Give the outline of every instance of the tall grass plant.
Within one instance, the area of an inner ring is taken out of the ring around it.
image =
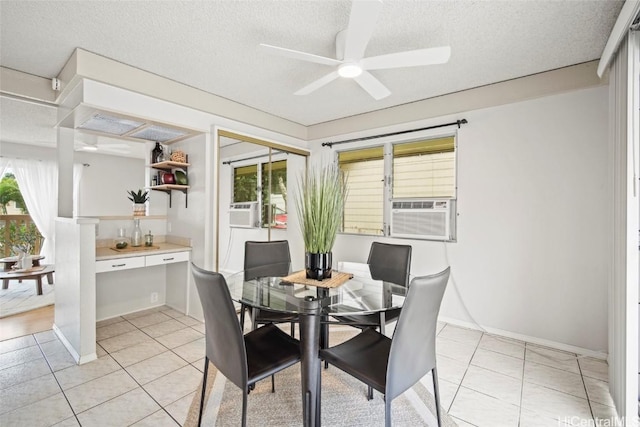
[[[343,212],[347,190],[345,176],[336,164],[329,164],[318,168],[309,170],[305,176],[300,177],[295,203],[305,247],[306,252],[322,254],[331,252],[337,233],[341,229]]]

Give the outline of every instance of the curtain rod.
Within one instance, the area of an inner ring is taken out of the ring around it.
[[[267,152],[266,154],[258,155],[255,156],[238,159],[226,161],[222,162],[223,165],[229,165],[233,163],[238,162],[265,157],[268,157],[269,155]],[[279,154],[284,153],[288,155],[289,153],[281,151],[274,151],[270,154],[273,155],[271,156]]]
[[[395,132],[352,139],[342,141],[334,142],[326,142],[322,143],[323,148],[325,146],[331,147],[335,145],[354,142],[367,140],[379,138],[404,134],[414,132],[432,129],[450,126],[457,125],[459,129],[462,124],[466,124],[469,122],[465,119],[461,119],[454,122],[438,125],[415,129]]]

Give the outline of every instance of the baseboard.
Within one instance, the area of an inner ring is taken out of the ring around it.
[[[93,353],[81,357],[75,349],[67,339],[62,332],[54,322],[52,328],[54,332],[58,338],[69,352],[76,362],[78,364],[83,364],[97,359],[97,355],[95,351]]]
[[[125,312],[96,320],[96,322],[107,320],[114,318],[123,316],[135,313],[142,311],[153,309],[159,307],[166,306],[170,306],[168,307],[176,309],[175,308],[165,303],[161,303],[149,306]],[[183,311],[181,310],[176,310],[181,312]]]
[[[490,327],[487,327],[473,323],[447,317],[439,317],[439,321],[469,329],[477,330],[500,336],[507,338],[523,341],[534,344],[559,350],[574,353],[580,356],[585,356],[603,360],[607,360],[608,354],[603,351],[597,351],[541,338],[512,332]]]

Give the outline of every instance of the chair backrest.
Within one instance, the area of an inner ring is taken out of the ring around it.
[[[353,274],[358,277],[368,278],[371,279],[371,275],[369,265],[364,263],[349,262],[339,261],[338,264],[338,271],[340,272]]]
[[[436,366],[435,340],[437,325],[437,319],[441,303],[450,274],[450,267],[435,275],[417,277],[412,280],[393,335],[387,368],[385,398],[393,399],[411,387],[432,369]]]
[[[288,241],[284,240],[278,241],[245,241],[244,266],[244,272],[245,280],[251,280],[258,277],[277,276],[286,276],[289,274],[291,261]]]
[[[192,263],[193,274],[203,310],[205,321],[206,355],[209,359],[224,376],[242,389],[246,387],[248,375],[247,360],[245,342],[225,278],[221,274],[201,269]]]
[[[376,280],[380,280],[406,286],[409,284],[409,277],[412,247],[409,245],[399,245],[376,242],[372,242],[368,262],[372,278]]]

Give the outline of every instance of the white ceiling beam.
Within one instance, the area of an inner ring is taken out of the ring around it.
[[[51,86],[51,80],[0,66],[0,93],[13,96],[19,98],[25,98],[30,100],[39,101],[49,104],[53,104],[56,97],[56,93]]]

